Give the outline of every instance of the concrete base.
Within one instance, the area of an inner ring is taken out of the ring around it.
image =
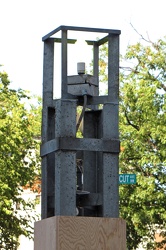
[[[59,216],[55,216],[39,221],[35,223],[34,244],[34,250],[126,250],[126,224],[124,220],[119,218],[109,218],[93,217]]]

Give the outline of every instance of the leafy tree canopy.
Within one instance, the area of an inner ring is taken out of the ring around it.
[[[37,152],[38,152],[39,143],[36,139],[40,134],[40,109],[37,104],[27,107],[27,103],[31,102],[30,98],[26,92],[20,89],[16,91],[17,90],[10,89],[8,75],[4,72],[0,72],[0,249],[17,249],[18,241],[18,237],[22,234],[30,237],[32,228],[29,224],[31,218],[30,213],[34,206],[32,201],[27,202],[21,198],[21,193],[23,192],[23,188],[27,185],[31,186],[34,180],[39,173],[39,164]],[[19,205],[19,209],[15,208]],[[21,211],[25,211],[22,214]]]
[[[143,40],[134,45],[128,46],[126,53],[121,62],[120,87],[120,137],[121,141],[120,170],[121,173],[134,173],[137,177],[137,185],[120,185],[120,209],[121,217],[125,219],[127,223],[127,241],[128,249],[136,249],[139,243],[143,242],[145,249],[154,249],[154,238],[155,232],[159,229],[164,237],[166,225],[166,152],[166,86],[166,39],[161,39],[154,43],[149,40]],[[106,81],[106,63],[105,59],[108,52],[106,44],[101,50],[100,65],[101,81]]]

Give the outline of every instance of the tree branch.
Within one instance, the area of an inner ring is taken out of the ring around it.
[[[127,112],[125,109],[125,116],[128,123],[130,125],[138,131],[139,131],[139,127],[131,122],[128,117]]]
[[[152,40],[151,42],[150,39],[148,40],[143,37],[144,36],[140,34],[132,24],[130,21],[130,24],[134,30],[141,38],[142,39],[145,41],[149,43],[152,43],[153,44]],[[149,36],[148,37],[149,39]]]
[[[136,73],[140,73],[141,72],[137,71],[137,67],[138,65],[134,68],[136,69],[134,69],[130,67],[121,66],[118,68],[122,69]]]

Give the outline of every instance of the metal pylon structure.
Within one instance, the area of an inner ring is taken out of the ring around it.
[[[118,162],[120,145],[119,140],[119,123],[118,119],[119,95],[119,30],[66,26],[60,26],[45,36],[43,37],[44,47],[43,88],[42,136],[41,154],[42,160],[42,219],[54,216],[77,216],[108,217],[119,218],[119,171]],[[68,58],[68,43],[74,44],[76,39],[68,39],[68,31],[75,31],[91,33],[95,32],[104,34],[104,37],[98,40],[86,40],[87,44],[93,47],[93,75],[80,74],[73,76],[67,76]],[[108,43],[108,94],[103,96],[99,96],[99,48],[103,43]],[[54,54],[54,43],[61,43],[61,99],[54,99],[53,95],[54,83],[54,59],[56,52]],[[78,106],[83,106],[82,114],[83,120],[83,138],[76,138],[76,131],[78,126],[76,118]],[[52,37],[58,33],[62,34],[60,38]]]

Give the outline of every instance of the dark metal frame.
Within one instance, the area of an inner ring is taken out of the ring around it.
[[[56,215],[76,215],[76,206],[80,207],[80,214],[86,216],[119,217],[119,183],[118,179],[119,173],[118,163],[119,147],[118,111],[119,99],[119,40],[120,30],[66,26],[60,26],[42,38],[44,45],[43,86],[43,102],[42,125],[42,144],[41,148],[42,166],[42,219]],[[87,96],[87,104],[91,111],[85,112],[84,119],[84,138],[80,139],[76,138],[76,112],[77,106],[83,104],[83,97],[79,97],[68,93],[67,58],[67,43],[76,43],[76,39],[68,39],[67,36],[69,30],[74,31],[108,33],[108,35],[99,40],[93,41],[87,40],[87,44],[93,46],[93,74],[96,80],[96,83],[99,88],[99,46],[108,42],[108,95],[102,96]],[[60,42],[62,47],[62,57],[61,64],[62,68],[61,99],[57,100],[53,99],[54,51],[54,42]],[[82,189],[88,192],[77,193],[76,171],[77,167],[77,159],[81,158],[83,162],[84,179]],[[61,32],[61,38],[57,38],[51,37],[59,31]],[[103,104],[103,109],[98,111],[97,104]]]

